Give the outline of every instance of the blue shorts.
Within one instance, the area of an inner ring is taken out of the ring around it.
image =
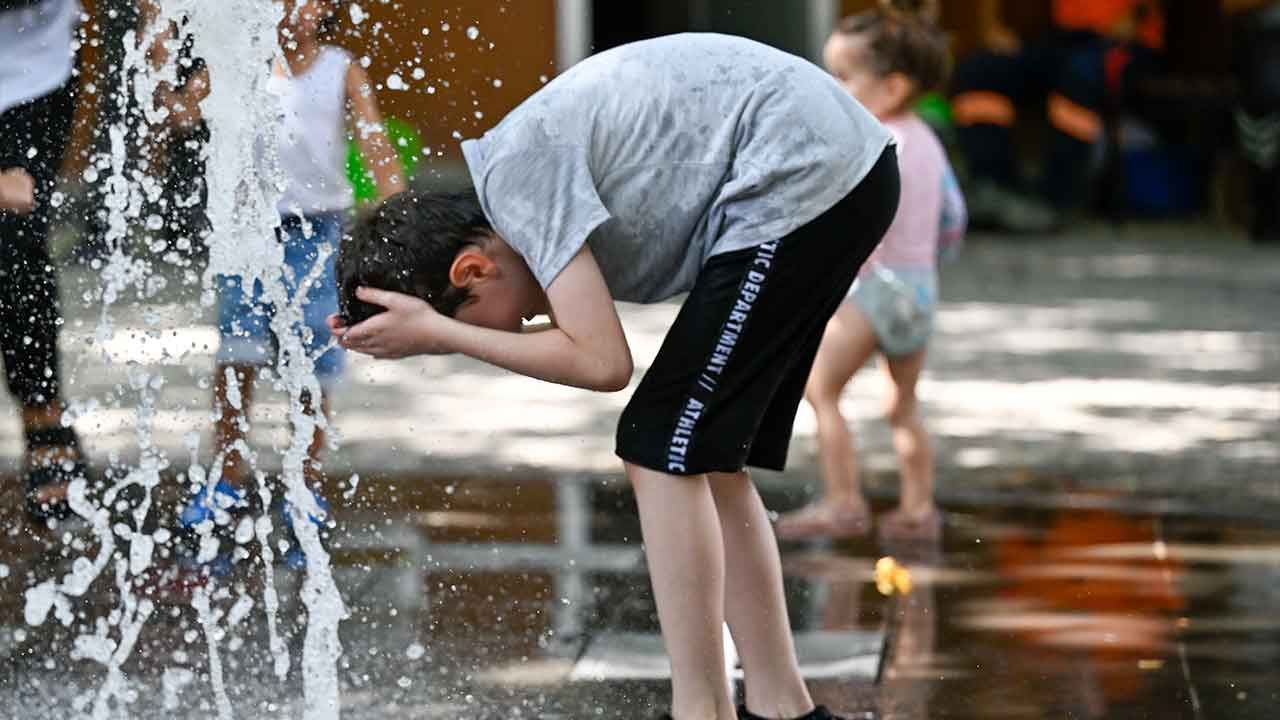
[[[876,334],[879,348],[885,355],[896,357],[914,354],[924,348],[932,333],[937,301],[937,275],[933,270],[893,269],[875,265],[859,276],[850,291],[848,298],[868,319]]]
[[[313,362],[315,375],[323,385],[331,384],[341,373],[344,363],[344,350],[330,344],[331,335],[326,322],[328,316],[338,311],[336,279],[334,266],[345,214],[338,212],[307,214],[304,222],[294,215],[283,218],[279,236],[284,244],[284,263],[282,278],[290,302],[294,302],[299,284],[311,274],[323,247],[327,252],[324,267],[309,287],[302,302],[303,322],[294,328]],[[218,276],[220,346],[216,360],[221,364],[268,365],[274,358],[277,346],[270,325],[275,313],[274,305],[264,299],[261,282],[255,279],[251,293],[247,293],[239,276]],[[307,224],[311,234],[303,234]]]

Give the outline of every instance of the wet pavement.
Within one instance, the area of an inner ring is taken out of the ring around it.
[[[871,540],[784,547],[788,598],[804,668],[817,698],[852,717],[989,719],[1090,718],[1273,718],[1280,698],[1280,528],[1180,515],[1130,514],[1105,495],[1064,497],[1044,508],[950,505],[945,541],[938,546],[881,547]],[[604,478],[517,481],[485,479],[377,481],[339,505],[327,541],[349,615],[342,627],[343,718],[651,718],[666,705],[664,664],[630,494]],[[139,694],[121,718],[215,718],[207,637],[214,637],[233,717],[300,717],[301,573],[279,565],[272,575],[283,604],[277,614],[292,662],[286,681],[274,681],[261,604],[205,626],[179,595],[157,596],[158,580],[139,583],[134,590],[157,601],[123,673]],[[74,607],[72,624],[26,625],[20,598],[24,587],[66,565],[67,544],[80,534],[10,532],[0,546],[6,575],[0,581],[0,706],[23,718],[74,718],[105,680],[101,664],[74,657],[75,638],[104,621],[110,637],[121,616],[106,576]],[[214,583],[214,607],[228,614],[241,594],[261,599],[261,565],[248,560]],[[875,563],[889,553],[910,573],[908,593],[877,590]],[[795,498],[770,495],[768,505],[784,510]],[[9,512],[4,526],[16,529],[23,521]]]
[[[801,659],[818,699],[855,718],[1273,718],[1280,703],[1280,324],[1279,254],[1252,249],[1205,228],[1136,226],[1038,241],[974,238],[960,262],[946,269],[939,327],[922,391],[939,465],[938,490],[949,517],[945,540],[937,547],[878,547],[873,541],[784,547],[787,587]],[[355,358],[333,401],[339,446],[328,456],[324,492],[336,511],[326,540],[347,609],[339,673],[345,718],[650,718],[666,706],[665,670],[632,502],[612,458],[613,423],[628,394],[590,394],[504,375],[463,358],[435,357],[388,364]],[[144,292],[113,307],[117,335],[98,343],[93,269],[71,267],[64,275],[67,323],[63,341],[73,415],[97,472],[134,463],[143,444],[159,458],[164,480],[151,521],[167,527],[187,492],[183,471],[210,458],[209,381],[217,334],[180,271],[156,273]],[[161,546],[153,570],[125,587],[153,607],[119,676],[134,700],[112,717],[176,720],[219,717],[215,678],[221,673],[232,717],[301,717],[302,573],[277,562],[268,577],[252,558],[210,584],[211,611],[202,618],[189,601],[201,584],[170,546]],[[0,528],[0,717],[47,719],[90,716],[116,645],[92,637],[119,638],[145,603],[123,607],[111,568],[58,619],[34,627],[24,616],[24,590],[75,569],[75,558],[96,550],[83,528],[28,533],[13,471],[22,450],[14,414],[0,397]],[[870,370],[857,376],[845,398],[877,504],[890,503],[895,492],[889,438],[878,418],[879,378]],[[757,476],[771,509],[784,512],[814,492],[812,417],[802,408],[788,473]],[[251,434],[264,471],[277,469],[285,421],[281,394],[261,385]],[[647,366],[677,305],[620,308],[640,372]],[[888,554],[908,569],[910,592],[881,594],[874,567]],[[277,622],[291,660],[283,681],[274,676],[267,617]],[[281,605],[269,614],[262,599],[269,578]]]
[[[1133,223],[1121,229],[1089,224],[1054,238],[972,237],[958,261],[943,267],[941,312],[920,391],[940,470],[939,495],[965,502],[975,493],[1018,494],[1026,503],[1064,488],[1120,491],[1148,501],[1262,517],[1280,511],[1280,368],[1280,252],[1251,246],[1221,229],[1201,224]],[[384,473],[402,476],[477,475],[520,478],[532,475],[615,474],[612,431],[629,393],[594,394],[506,374],[465,358],[446,356],[380,363],[354,356],[333,397],[338,445],[326,468],[335,476]],[[151,279],[139,293],[129,289],[110,311],[117,334],[104,344],[93,337],[103,308],[92,295],[100,280],[92,267],[69,264],[62,275],[66,322],[63,351],[76,424],[95,463],[137,462],[139,379],[154,401],[154,433],[147,440],[174,464],[187,464],[193,439],[202,463],[210,459],[209,385],[217,339],[211,308],[199,302],[199,268],[175,268],[153,261]],[[873,493],[891,493],[895,482],[890,436],[880,416],[883,394],[879,372],[870,367],[857,375],[843,398]],[[277,470],[287,414],[283,396],[267,381],[259,384],[252,436],[263,470]],[[619,306],[640,376],[653,357],[679,305]],[[769,485],[816,485],[813,413],[801,406],[787,475],[758,478]],[[0,468],[21,458],[21,435],[8,396],[0,393]]]

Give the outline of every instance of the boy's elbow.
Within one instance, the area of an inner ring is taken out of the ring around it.
[[[611,363],[604,368],[594,384],[593,390],[604,392],[617,392],[626,388],[630,383],[634,369],[633,361],[629,354]]]

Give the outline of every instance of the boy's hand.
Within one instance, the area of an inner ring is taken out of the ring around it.
[[[35,208],[34,182],[31,176],[22,168],[11,168],[0,173],[0,210],[10,210],[23,214],[31,212]]]
[[[400,293],[364,287],[357,289],[358,299],[384,307],[388,310],[351,327],[345,327],[338,316],[331,316],[328,321],[331,331],[345,348],[381,359],[397,359],[420,354],[447,354],[455,351],[443,342],[442,325],[451,322],[420,298]]]

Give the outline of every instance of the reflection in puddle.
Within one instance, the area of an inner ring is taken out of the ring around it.
[[[1226,522],[1120,513],[1102,496],[1068,509],[952,509],[944,546],[883,548],[870,543],[784,547],[787,594],[802,663],[818,699],[854,717],[909,718],[1271,718],[1280,699],[1280,619],[1280,533]],[[438,717],[645,718],[666,705],[666,667],[631,499],[624,487],[584,481],[397,481],[365,479],[330,540],[337,582],[351,611],[340,668],[345,718]],[[73,533],[36,542],[20,531],[0,537],[0,700],[34,718],[67,718],[76,695],[96,685],[92,663],[68,659],[74,633],[54,627],[28,628],[21,621],[20,591],[28,579],[64,562]],[[172,720],[209,715],[207,664],[199,620],[189,608],[158,599],[158,608],[125,672],[142,692],[132,717]],[[228,697],[238,717],[296,717],[302,689],[295,676],[283,687],[257,679],[271,676],[265,623],[253,613],[222,641]],[[909,593],[877,591],[875,562],[890,552],[910,574]],[[282,607],[283,633],[295,654],[302,640],[301,606]],[[281,566],[274,575],[283,598],[294,598],[302,576]],[[72,610],[92,618],[114,600],[94,595]],[[223,586],[253,592],[253,572]]]

